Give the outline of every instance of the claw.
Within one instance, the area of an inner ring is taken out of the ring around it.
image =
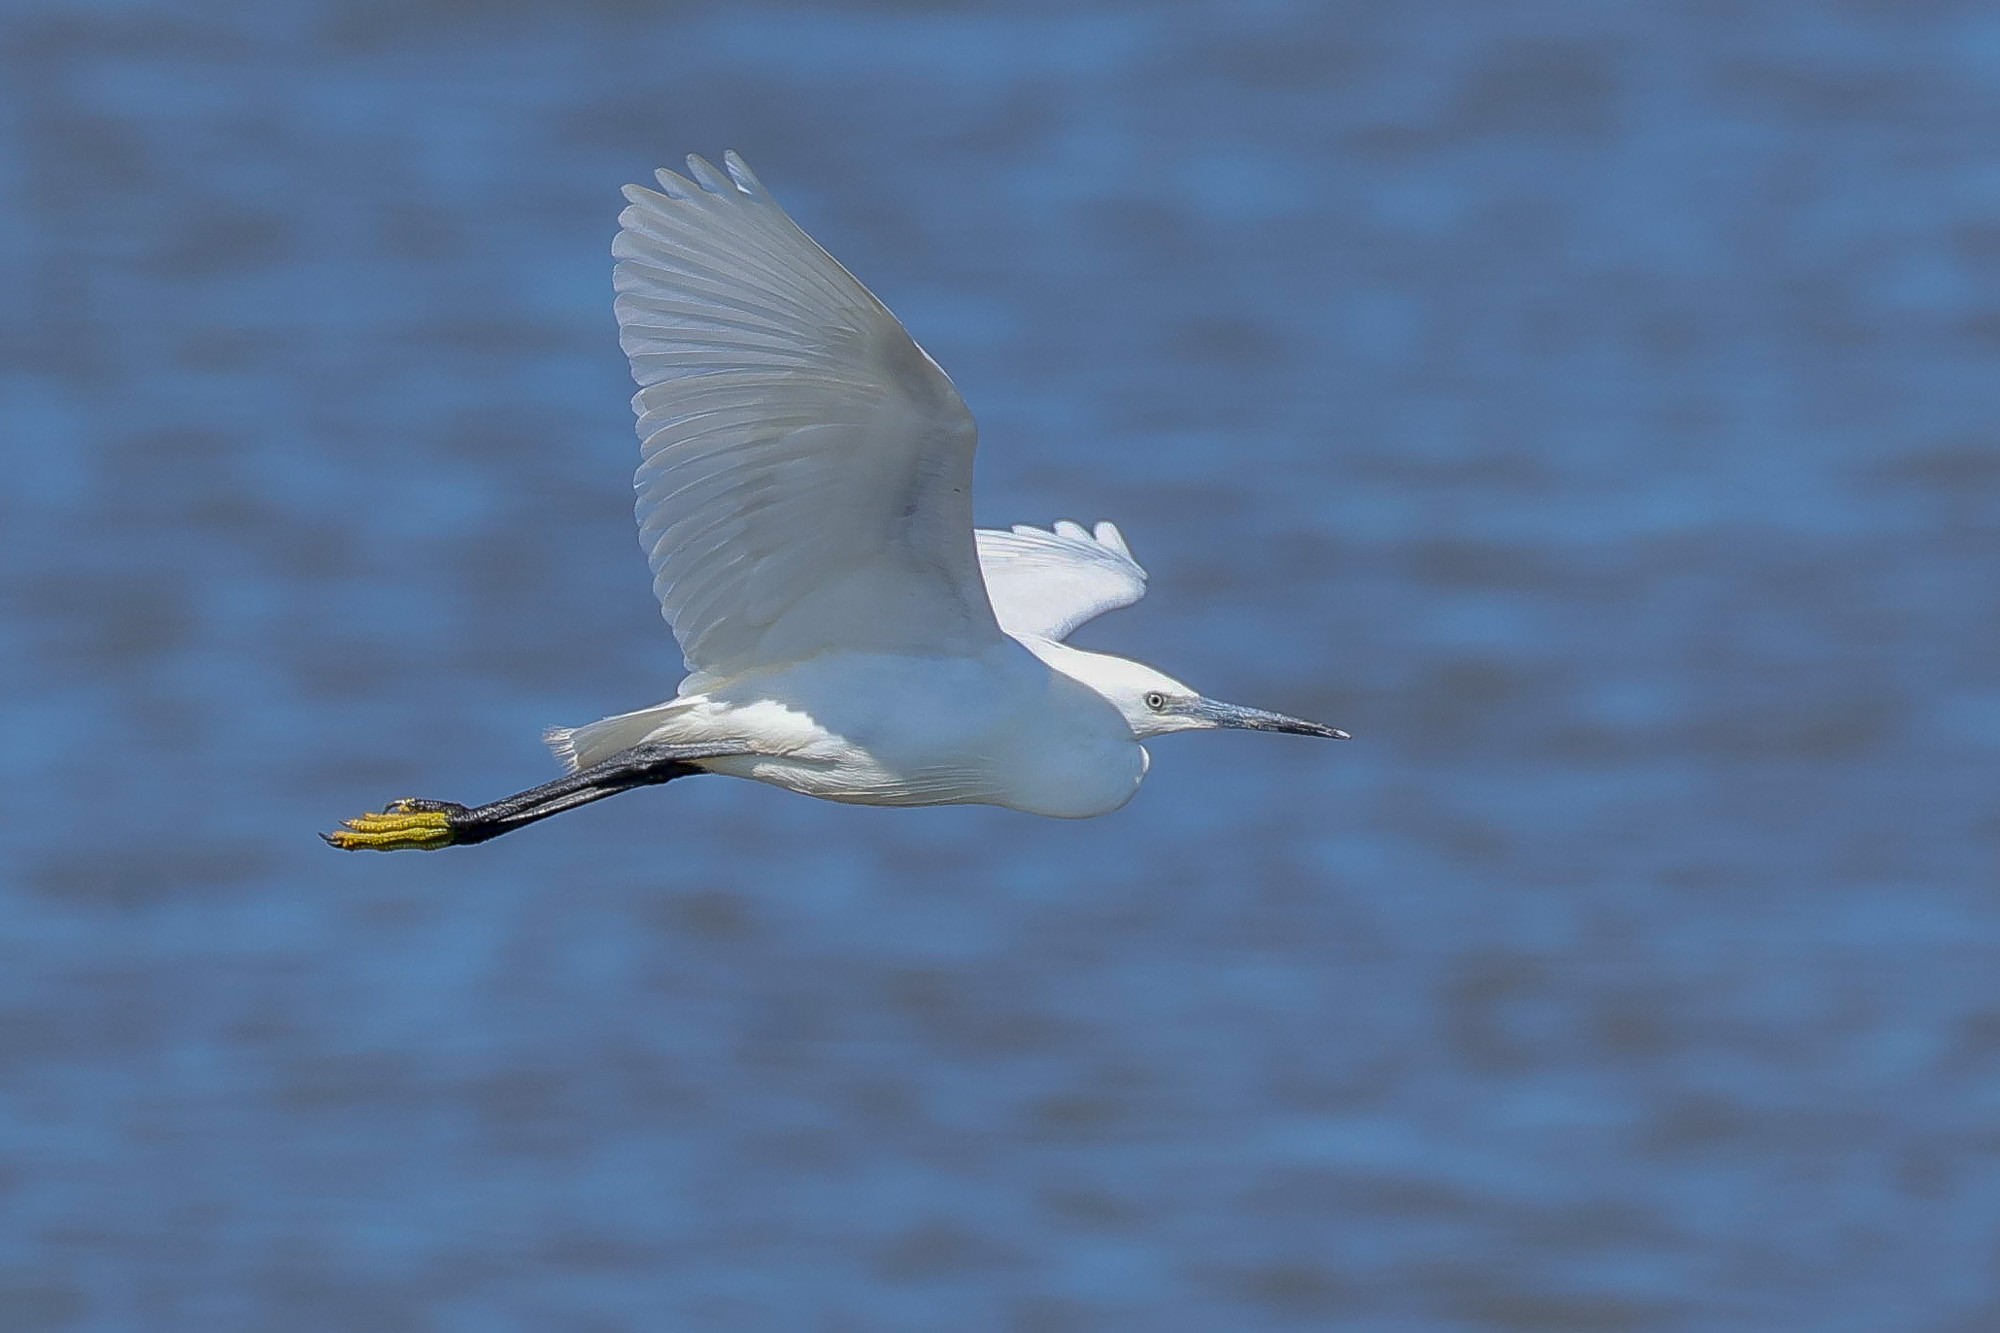
[[[453,845],[456,836],[450,822],[455,814],[463,813],[466,807],[449,802],[407,799],[391,802],[384,812],[372,812],[343,822],[342,830],[320,835],[330,845],[343,850],[436,850]]]

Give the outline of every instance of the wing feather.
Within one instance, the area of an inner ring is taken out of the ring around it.
[[[974,653],[1000,634],[981,579],[971,526],[970,487],[976,428],[956,389],[881,303],[790,220],[740,158],[727,153],[722,171],[698,156],[688,159],[689,179],[661,170],[658,190],[629,186],[614,248],[619,334],[640,390],[633,400],[643,457],[635,477],[638,522],[660,602],[692,672],[718,676],[837,649]]]
[[[976,531],[977,553],[991,602],[1002,629],[1009,634],[1062,640],[1083,623],[1103,613],[1135,603],[1144,595],[1147,577],[1114,524],[1100,521],[1093,531],[1065,519],[1047,530],[1017,524],[1009,531],[983,529]]]

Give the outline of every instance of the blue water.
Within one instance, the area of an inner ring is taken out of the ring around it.
[[[10,1],[0,15],[0,1330],[1397,1330],[1984,1330],[2000,1314],[2000,20],[1980,4],[1236,4],[671,6]],[[950,369],[984,427],[977,507],[985,522],[1116,519],[1154,575],[1149,599],[1084,631],[1219,695],[1345,725],[1347,746],[1248,735],[1166,739],[1139,799],[1113,818],[1067,825],[991,810],[863,811],[711,778],[619,798],[485,847],[427,857],[337,856],[313,832],[398,794],[487,799],[549,775],[538,732],[665,697],[678,664],[631,532],[629,386],[608,309],[616,188],[686,151],[735,147]]]

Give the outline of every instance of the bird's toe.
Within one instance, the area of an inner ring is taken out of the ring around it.
[[[341,830],[320,835],[331,845],[342,850],[436,850],[454,844],[455,835],[451,822],[454,813],[463,813],[465,808],[454,803],[406,800],[394,802],[384,812],[372,812],[344,821]]]

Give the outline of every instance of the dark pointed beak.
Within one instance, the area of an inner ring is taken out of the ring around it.
[[[1325,725],[1273,712],[1215,701],[1204,698],[1196,703],[1190,711],[1217,726],[1312,736],[1343,740],[1350,739],[1348,733]]]

